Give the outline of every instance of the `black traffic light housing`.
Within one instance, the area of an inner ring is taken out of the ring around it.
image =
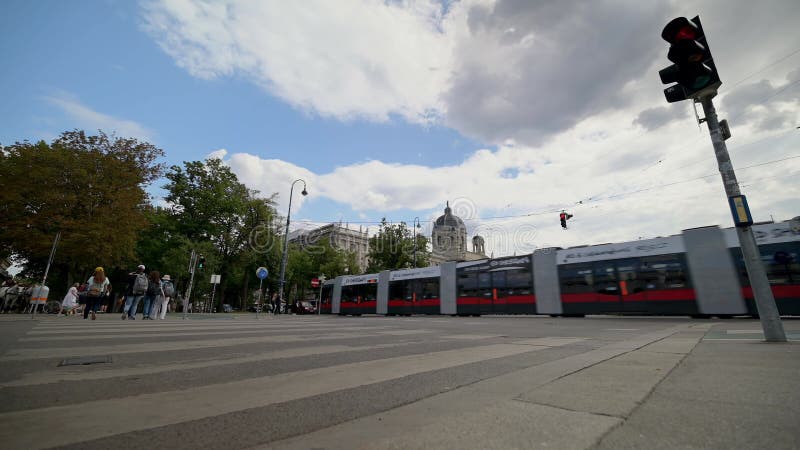
[[[715,94],[721,83],[719,76],[710,51],[699,17],[698,15],[690,21],[684,17],[675,18],[664,27],[661,37],[671,45],[667,58],[674,64],[659,71],[660,78],[664,84],[678,83],[664,89],[665,97],[669,103]]]
[[[204,268],[205,262],[205,257],[201,255],[199,258],[198,267],[198,268],[202,270]]]

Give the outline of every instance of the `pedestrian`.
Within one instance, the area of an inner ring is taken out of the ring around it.
[[[61,316],[62,311],[66,317],[66,315],[74,314],[76,307],[78,303],[78,291],[79,283],[74,283],[69,289],[67,293],[62,301],[60,309],[57,315]]]
[[[163,293],[160,303],[160,313],[157,317],[164,320],[169,307],[170,300],[174,297],[175,293],[174,285],[171,281],[171,277],[167,274],[162,277],[161,282],[161,289]]]
[[[122,320],[128,319],[135,320],[136,311],[139,303],[142,299],[148,287],[148,280],[145,272],[145,266],[140,264],[135,272],[129,273],[126,294],[126,300],[122,316]]]
[[[83,312],[83,318],[87,319],[90,312],[92,320],[96,320],[96,313],[98,305],[102,302],[105,297],[110,290],[110,283],[106,276],[103,267],[97,267],[94,272],[93,276],[87,281],[87,288],[85,293],[86,299],[86,305]]]
[[[148,277],[148,287],[144,296],[143,320],[153,319],[151,316],[151,310],[155,303],[158,296],[163,296],[163,292],[161,286],[160,273],[157,271],[151,271]]]

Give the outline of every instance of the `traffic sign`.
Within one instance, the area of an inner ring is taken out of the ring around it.
[[[256,270],[256,274],[259,279],[263,280],[267,278],[268,276],[268,269],[264,267],[260,267]]]
[[[312,288],[316,288],[319,287],[320,283],[320,280],[316,278],[315,278],[311,280],[311,286]]]
[[[217,274],[212,274],[211,279],[211,284],[219,284],[221,280],[221,275]]]

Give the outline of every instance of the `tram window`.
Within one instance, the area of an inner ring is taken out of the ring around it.
[[[348,286],[342,287],[341,294],[341,303],[350,303],[355,302],[355,297],[354,286]]]
[[[369,284],[361,285],[361,301],[377,301],[377,285],[373,283]]]
[[[639,277],[644,283],[645,289],[652,290],[656,290],[676,288],[685,288],[690,286],[687,267],[684,256],[682,255],[672,254],[674,255],[663,255],[640,258]]]
[[[507,273],[505,270],[500,272],[496,272],[492,273],[492,286],[495,288],[503,289],[507,287],[507,280],[506,282]]]
[[[762,261],[770,284],[775,285],[781,285],[800,284],[800,244],[796,243],[778,243],[759,246]],[[740,247],[731,249],[743,286],[750,286],[750,284]]]
[[[486,272],[482,272],[478,274],[478,287],[481,289],[488,289],[492,288],[491,273]]]
[[[517,270],[506,271],[506,282],[508,287],[523,288],[532,288],[532,282],[531,271],[523,269],[519,269]]]
[[[406,281],[394,281],[390,282],[389,291],[389,299],[396,300],[405,298],[405,289]]]
[[[594,291],[594,281],[593,272],[590,264],[574,264],[559,267],[559,278],[561,281],[561,289],[562,293],[588,293]]]
[[[438,278],[431,278],[427,279],[420,280],[422,286],[422,298],[427,299],[438,298],[440,295],[439,289],[440,290],[439,282]]]
[[[478,275],[478,295],[485,297],[491,297],[492,281],[492,274],[488,272],[480,272]]]
[[[609,262],[597,262],[594,266],[594,291],[603,294],[618,294],[619,288],[617,281],[617,278],[613,263]]]
[[[459,296],[473,296],[477,295],[478,291],[478,278],[476,273],[466,273],[458,276],[458,286]]]
[[[794,243],[785,243],[783,244],[777,244],[767,245],[760,247],[765,268],[770,284],[781,285],[796,284],[800,284],[800,244]]]

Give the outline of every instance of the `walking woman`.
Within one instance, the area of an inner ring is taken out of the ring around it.
[[[92,320],[96,320],[96,311],[98,306],[106,296],[110,289],[110,283],[106,276],[102,267],[97,267],[94,272],[93,276],[87,281],[87,288],[85,293],[86,299],[86,303],[83,314],[83,318],[86,319],[91,311]]]
[[[154,270],[149,273],[148,280],[148,287],[144,297],[144,303],[143,320],[153,319],[150,316],[151,310],[154,306],[157,298],[164,295],[161,286],[160,273]]]

